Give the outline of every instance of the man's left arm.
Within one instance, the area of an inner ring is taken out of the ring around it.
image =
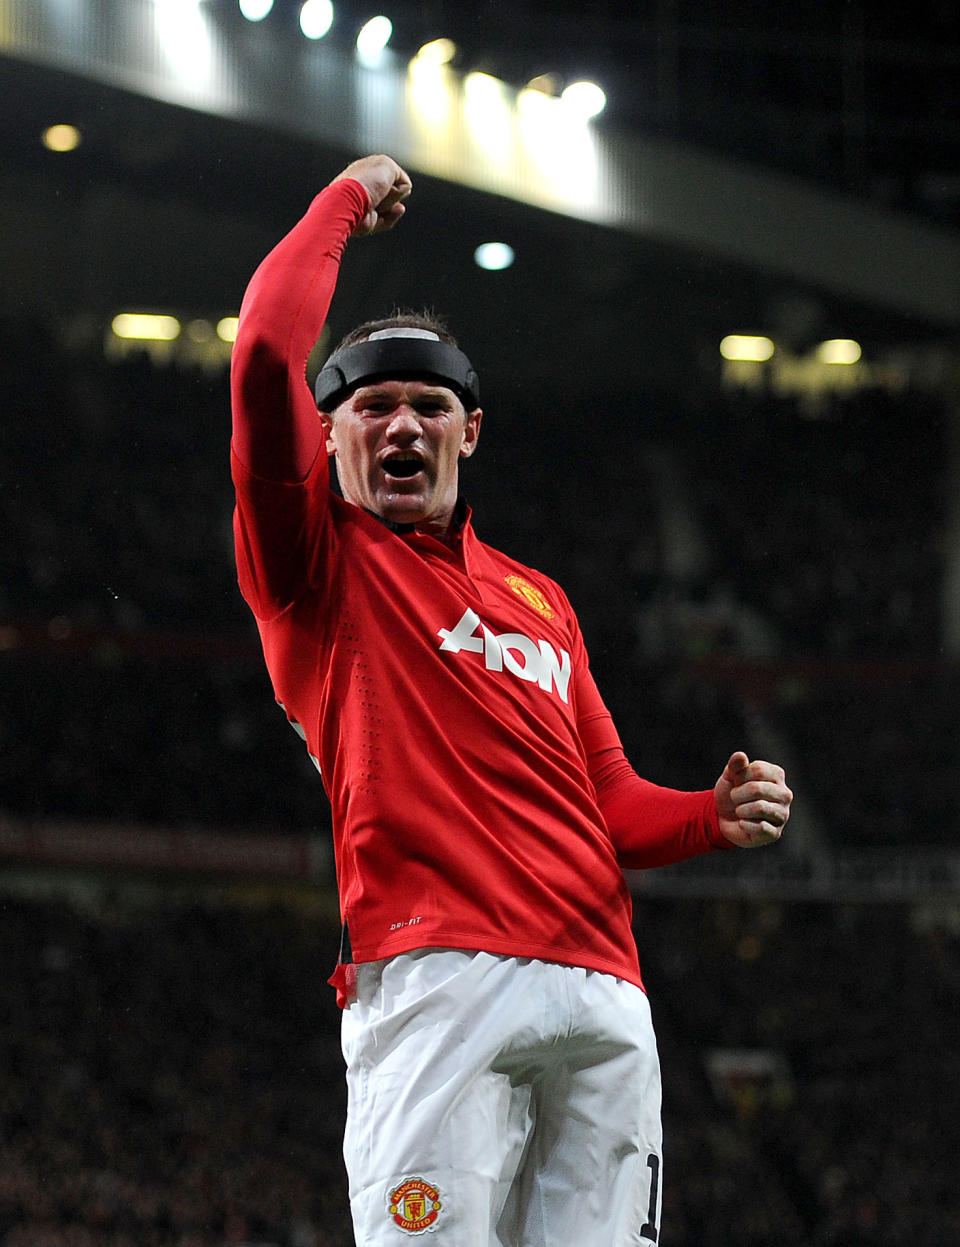
[[[578,724],[590,774],[600,808],[622,866],[626,869],[642,869],[674,863],[716,849],[758,846],[778,841],[788,818],[792,796],[780,767],[764,761],[751,761],[743,751],[734,752],[712,789],[690,792],[659,786],[639,777],[627,759],[614,724],[587,669],[578,682]]]

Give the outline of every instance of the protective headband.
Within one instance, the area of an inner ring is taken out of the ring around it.
[[[435,381],[455,391],[469,412],[479,407],[479,386],[477,374],[463,352],[440,339],[435,332],[419,329],[398,327],[374,332],[367,340],[342,348],[331,355],[318,375],[315,388],[316,404],[321,411],[332,411],[355,388],[378,380],[413,378]]]

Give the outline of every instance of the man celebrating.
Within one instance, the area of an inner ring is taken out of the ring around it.
[[[780,768],[735,752],[712,790],[688,793],[657,787],[633,772],[591,676],[577,619],[558,584],[480,542],[458,493],[459,462],[477,448],[482,416],[477,374],[445,329],[427,318],[398,316],[360,326],[330,356],[311,396],[304,367],[328,312],[347,239],[390,230],[404,214],[411,179],[386,155],[349,164],[259,267],[244,298],[233,363],[235,531],[240,587],[257,620],[275,693],[318,767],[331,804],[343,937],[334,983],[341,1003],[349,1098],[345,1153],[357,1245],[383,1247],[429,1231],[452,1247],[617,1247],[658,1241],[660,1201],[660,1077],[650,1014],[639,971],[623,870],[665,864],[717,849],[764,844],[779,839],[792,799]],[[335,456],[342,497],[329,488],[328,455]]]

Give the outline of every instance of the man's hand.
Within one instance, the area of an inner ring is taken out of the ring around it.
[[[761,846],[778,840],[787,821],[793,794],[786,785],[784,770],[778,766],[764,761],[750,762],[746,754],[738,751],[731,756],[714,789],[721,833],[734,845],[747,848]]]
[[[353,161],[334,181],[350,178],[360,182],[368,193],[370,209],[365,217],[354,229],[354,235],[361,236],[384,231],[393,227],[405,212],[404,201],[409,195],[413,186],[410,177],[396,162],[386,155],[372,155]]]

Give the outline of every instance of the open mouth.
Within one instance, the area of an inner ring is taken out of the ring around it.
[[[398,479],[408,479],[414,476],[423,469],[423,460],[417,455],[411,453],[392,457],[385,461],[382,466],[386,474]]]

